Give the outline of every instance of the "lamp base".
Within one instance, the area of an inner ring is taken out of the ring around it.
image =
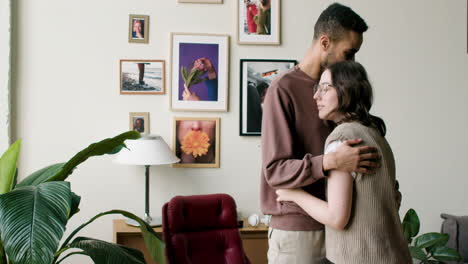
[[[155,217],[150,220],[152,221],[147,222],[150,226],[155,227],[162,226],[162,218],[160,217]],[[125,220],[126,224],[133,226],[138,227],[140,226],[138,222],[132,219],[128,218],[127,217],[126,222]]]

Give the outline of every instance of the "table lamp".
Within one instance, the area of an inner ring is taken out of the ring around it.
[[[145,175],[146,179],[145,184],[145,213],[144,218],[147,223],[152,226],[160,226],[162,222],[161,218],[151,218],[149,211],[149,171],[151,165],[163,165],[176,163],[180,161],[174,154],[161,136],[153,135],[146,135],[141,138],[136,140],[126,140],[125,143],[127,147],[122,149],[117,155],[115,162],[123,164],[134,165],[141,165],[145,166]],[[127,219],[126,223],[135,226],[140,226],[137,222],[131,219]]]

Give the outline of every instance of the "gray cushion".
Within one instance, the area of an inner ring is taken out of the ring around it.
[[[462,262],[446,262],[451,264],[460,263],[464,263],[468,262],[468,216],[457,216],[446,214],[441,214],[441,216],[444,220],[442,224],[441,231],[442,233],[446,233],[450,235],[449,242],[448,240],[447,246],[455,249],[459,252],[462,257]]]

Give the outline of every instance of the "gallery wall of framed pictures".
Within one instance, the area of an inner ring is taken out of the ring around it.
[[[188,113],[192,115],[174,117],[172,139],[174,153],[181,159],[180,163],[172,166],[178,168],[220,168],[220,129],[221,117],[211,114],[215,112],[224,113],[229,111],[229,97],[230,89],[239,89],[239,136],[261,136],[262,105],[264,96],[272,80],[298,63],[294,60],[273,58],[264,59],[258,58],[236,59],[240,64],[239,86],[229,87],[229,80],[233,77],[229,68],[231,58],[230,49],[231,34],[235,36],[235,45],[281,46],[281,0],[235,0],[236,28],[234,32],[223,34],[208,32],[173,32],[165,39],[169,44],[168,65],[170,71],[166,72],[166,61],[162,59],[143,58],[123,59],[119,60],[119,95],[166,95],[166,76],[168,80],[169,107],[167,115],[178,112]],[[141,15],[130,14],[128,25],[128,45],[150,44],[150,14]],[[129,129],[145,134],[150,134],[150,112],[129,112]],[[181,5],[223,4],[223,0],[172,0]],[[194,117],[192,113],[203,113],[205,114]]]

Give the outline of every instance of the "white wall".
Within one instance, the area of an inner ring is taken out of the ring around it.
[[[282,46],[240,46],[236,44],[235,27],[236,19],[235,2],[226,0],[222,5],[177,4],[176,0],[102,1],[50,1],[17,1],[14,12],[17,30],[15,48],[15,87],[14,108],[16,119],[14,124],[15,138],[24,139],[19,172],[22,177],[49,164],[66,160],[91,142],[115,135],[128,129],[128,112],[150,112],[151,130],[171,142],[173,116],[198,116],[221,117],[221,169],[192,169],[152,168],[151,210],[156,216],[164,202],[177,195],[225,192],[231,194],[244,214],[259,212],[259,198],[260,137],[238,137],[239,113],[239,58],[300,59],[311,42],[314,23],[320,13],[331,1],[282,0]],[[375,88],[374,113],[383,117],[387,123],[389,140],[396,156],[398,177],[403,195],[402,213],[411,207],[416,209],[422,220],[422,231],[438,231],[440,226],[440,213],[466,214],[468,176],[466,170],[468,142],[467,103],[468,96],[467,12],[466,0],[442,1],[431,0],[398,1],[342,0],[363,16],[370,26],[357,58],[368,70]],[[118,70],[119,59],[165,59],[169,70],[169,32],[225,33],[231,35],[229,113],[182,113],[169,111],[169,96],[141,96],[119,95]],[[144,185],[143,168],[130,167],[114,164],[111,157],[99,157],[90,160],[78,168],[70,179],[74,191],[82,196],[81,212],[70,221],[69,230],[98,212],[114,208],[126,209],[141,214],[144,209],[143,196]],[[127,43],[128,14],[150,14],[150,40],[148,45]],[[111,216],[87,228],[83,235],[112,240]]]
[[[0,3],[0,36],[3,36],[0,40],[0,153],[3,153],[9,146],[11,137],[10,126],[10,35],[11,5],[10,0],[2,0]]]

